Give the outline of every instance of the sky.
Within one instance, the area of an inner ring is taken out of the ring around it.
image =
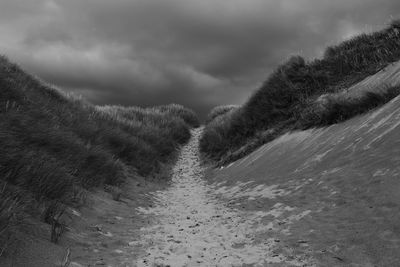
[[[149,106],[171,103],[179,103],[194,109],[203,117],[214,106],[228,104],[241,104],[259,87],[275,67],[292,55],[300,55],[308,59],[321,56],[326,46],[336,44],[357,34],[381,29],[393,19],[400,17],[400,0],[197,0],[0,0],[0,54],[5,55],[28,71],[54,85],[82,96],[95,104],[111,104]]]

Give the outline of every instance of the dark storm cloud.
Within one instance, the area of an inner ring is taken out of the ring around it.
[[[3,0],[0,4],[0,51],[46,80],[69,90],[80,93],[96,103],[151,105],[175,102],[187,105],[203,113],[213,105],[231,103],[241,103],[265,78],[274,67],[291,54],[300,54],[306,57],[320,56],[325,45],[338,42],[360,32],[378,29],[390,20],[390,16],[397,17],[400,13],[400,2],[395,0],[207,0],[200,1],[188,0],[66,0]]]

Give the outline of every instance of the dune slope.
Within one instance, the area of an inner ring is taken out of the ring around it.
[[[400,141],[398,137],[400,132],[400,98],[397,97],[381,108],[343,123],[320,129],[301,131],[286,134],[260,148],[246,157],[237,161],[226,167],[214,171],[210,177],[212,182],[224,185],[224,195],[237,200],[249,210],[269,210],[271,214],[264,218],[270,222],[271,228],[266,237],[280,239],[282,243],[300,253],[311,253],[319,266],[396,266],[400,261],[400,228],[398,227],[400,202],[400,169],[399,161]],[[251,197],[251,194],[238,194],[234,192],[251,192],[256,195],[265,186],[281,192],[272,198]],[[292,220],[294,216],[300,216],[298,220]]]
[[[44,243],[39,247],[41,252],[45,251],[44,247],[57,249],[49,242],[61,244],[66,232],[71,232],[73,227],[71,220],[79,210],[88,205],[88,201],[95,190],[103,190],[109,193],[116,201],[120,199],[126,184],[143,179],[161,182],[169,179],[168,171],[177,151],[190,137],[190,128],[199,125],[198,120],[194,112],[180,105],[167,105],[150,108],[111,106],[96,106],[46,83],[28,73],[5,57],[0,55],[0,240],[0,266],[7,266],[4,261],[12,260],[11,266],[21,266],[12,261],[34,243]],[[26,257],[31,261],[30,266],[46,266],[36,252]],[[38,258],[39,265],[33,265],[34,258]]]

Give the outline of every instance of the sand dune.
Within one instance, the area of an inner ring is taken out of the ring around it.
[[[270,222],[275,232],[281,233],[281,240],[298,253],[304,251],[304,245],[307,244],[307,251],[313,258],[318,266],[398,266],[400,259],[400,231],[398,227],[400,202],[400,156],[400,141],[398,137],[400,132],[400,98],[398,97],[381,108],[343,123],[325,128],[291,133],[283,136],[263,146],[248,156],[226,167],[214,171],[210,178],[212,182],[229,187],[242,194],[248,190],[249,181],[254,189],[259,185],[285,193],[276,194],[274,198],[250,198],[245,196],[241,197],[241,204],[255,211],[263,211],[278,207],[289,207],[302,212],[297,215],[277,212]],[[287,226],[287,219],[302,217]]]

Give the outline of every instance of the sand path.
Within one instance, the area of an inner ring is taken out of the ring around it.
[[[309,266],[298,258],[277,252],[274,249],[279,241],[272,237],[265,239],[256,238],[260,235],[269,231],[271,226],[266,220],[261,220],[264,216],[258,211],[245,211],[233,206],[218,193],[218,185],[212,184],[203,179],[205,169],[200,163],[198,148],[199,137],[202,129],[195,129],[192,133],[192,137],[189,143],[183,147],[173,171],[173,175],[170,187],[166,189],[151,193],[154,203],[150,208],[140,207],[136,210],[153,223],[141,229],[141,239],[137,242],[146,248],[145,253],[137,259],[136,266],[290,266]]]

